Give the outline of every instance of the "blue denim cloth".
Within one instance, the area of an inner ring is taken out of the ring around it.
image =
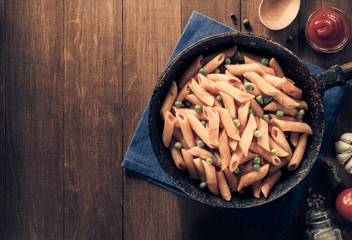
[[[313,171],[311,171],[305,179],[298,185],[282,197],[270,203],[257,207],[246,209],[218,209],[239,221],[262,230],[277,239],[285,232],[306,189]],[[166,175],[159,164],[153,152],[149,136],[148,125],[148,117],[149,103],[148,103],[131,142],[122,164],[123,167],[139,174],[146,179],[178,193],[182,195],[187,196],[175,185],[174,185]],[[235,30],[194,11],[187,24],[181,37],[170,58],[169,62],[181,51],[193,43],[201,39],[215,34],[235,31]],[[321,150],[319,154],[318,159],[322,157],[324,150],[325,150],[350,88],[350,83],[340,87],[335,87],[325,92],[323,99],[325,114],[325,133]],[[305,62],[309,70],[313,73],[321,73],[323,69]]]

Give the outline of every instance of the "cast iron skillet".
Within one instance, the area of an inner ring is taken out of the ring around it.
[[[212,36],[199,41],[193,44],[180,53],[165,69],[159,79],[156,85],[150,102],[149,119],[149,129],[152,146],[156,156],[161,166],[169,178],[181,189],[191,197],[206,204],[217,207],[232,208],[247,208],[261,205],[273,201],[286,193],[295,186],[307,175],[315,161],[319,152],[323,137],[324,123],[324,117],[322,101],[322,96],[324,91],[334,86],[344,84],[352,77],[351,66],[352,62],[341,66],[334,66],[324,73],[317,75],[312,75],[301,60],[290,51],[279,44],[269,39],[246,33],[225,33]],[[258,199],[250,196],[233,195],[232,199],[229,203],[221,198],[199,188],[199,183],[195,182],[189,178],[188,174],[177,169],[171,157],[169,149],[165,148],[162,142],[162,136],[163,122],[160,116],[160,111],[161,105],[173,80],[177,82],[184,70],[201,54],[208,55],[233,46],[237,45],[239,49],[245,51],[268,57],[275,57],[282,67],[287,77],[291,78],[295,81],[297,86],[303,90],[304,98],[310,108],[304,120],[312,127],[314,134],[309,139],[305,155],[302,164],[296,171],[284,173],[281,180],[275,185],[267,199],[263,197]]]

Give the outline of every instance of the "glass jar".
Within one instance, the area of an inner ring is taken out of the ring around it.
[[[319,9],[312,13],[306,23],[305,30],[305,35],[308,42],[311,47],[317,51],[327,53],[333,53],[338,51],[342,49],[346,46],[349,41],[351,37],[351,24],[346,14],[339,9],[332,7],[326,7]]]
[[[315,209],[308,211],[306,214],[306,222],[309,226],[306,231],[306,239],[309,240],[342,240],[341,233],[341,231],[333,225],[332,221],[329,217],[327,211],[323,209]]]

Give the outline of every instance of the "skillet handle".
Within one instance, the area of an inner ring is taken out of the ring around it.
[[[316,80],[319,92],[323,95],[324,91],[325,91],[335,86],[343,85],[352,78],[352,62],[351,62],[341,65],[337,65],[333,66],[328,70],[322,73],[315,75]]]

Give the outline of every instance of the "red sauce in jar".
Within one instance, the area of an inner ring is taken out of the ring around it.
[[[313,17],[309,24],[308,28],[308,32],[311,42],[314,43],[317,47],[327,49],[333,49],[339,46],[344,40],[346,33],[346,25],[343,18],[340,15],[333,11],[326,10],[319,13]]]

